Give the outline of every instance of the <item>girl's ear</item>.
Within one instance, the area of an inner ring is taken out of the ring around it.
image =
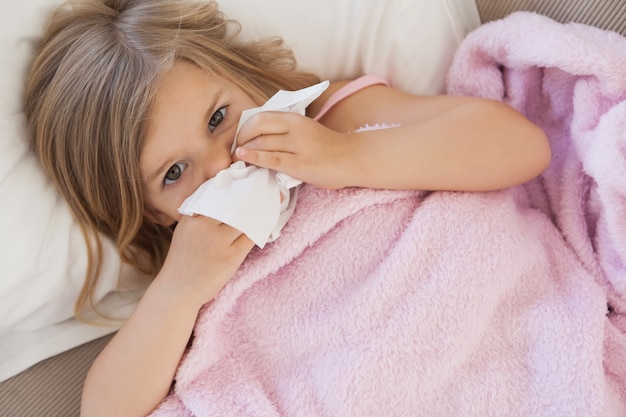
[[[164,213],[158,210],[151,207],[146,207],[144,212],[144,216],[148,221],[152,223],[157,224],[168,227],[174,224],[177,221]]]

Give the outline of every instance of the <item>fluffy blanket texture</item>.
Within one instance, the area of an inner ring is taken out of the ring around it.
[[[506,191],[487,193],[431,193],[354,189],[327,191],[303,185],[295,212],[279,240],[261,250],[255,249],[225,289],[199,315],[192,345],[180,364],[174,389],[152,416],[622,416],[626,414],[626,281],[624,266],[626,252],[626,38],[582,25],[563,25],[534,14],[518,13],[475,30],[462,44],[449,73],[449,93],[489,97],[509,103],[544,128],[552,141],[553,163],[538,180]]]

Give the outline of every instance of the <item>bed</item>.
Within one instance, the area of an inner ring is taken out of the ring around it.
[[[460,43],[481,24],[501,19],[516,11],[533,11],[559,22],[578,22],[626,35],[626,4],[619,0],[594,1],[480,0],[451,0],[435,5],[415,1],[381,2],[331,2],[325,9],[323,1],[304,6],[276,0],[277,8],[262,8],[282,11],[259,18],[259,10],[225,0],[220,2],[227,13],[242,22],[250,37],[279,33],[294,49],[301,65],[313,68],[329,79],[353,77],[363,72],[374,72],[390,79],[397,87],[425,94],[443,93],[446,87],[445,75]],[[26,212],[37,217],[43,223],[30,225],[35,231],[46,230],[44,234],[27,233],[11,224],[1,224],[7,236],[22,234],[17,243],[4,241],[2,262],[13,280],[32,276],[35,288],[53,275],[61,277],[57,287],[52,287],[37,303],[25,310],[25,296],[33,292],[33,286],[20,288],[21,293],[3,293],[3,334],[0,346],[3,352],[22,350],[23,355],[3,356],[0,368],[4,376],[0,386],[0,414],[13,417],[54,416],[78,416],[82,381],[91,361],[108,341],[120,322],[89,326],[67,319],[72,307],[71,297],[78,291],[84,258],[71,217],[62,213],[63,206],[40,178],[35,185],[43,189],[28,190],[30,183],[9,186],[5,180],[0,186],[21,203],[11,212],[12,206],[8,205],[6,218],[14,219]],[[11,6],[11,21],[2,26],[10,43],[5,49],[26,56],[30,44],[24,40],[36,39],[36,25],[41,23],[46,11],[60,2],[49,0]],[[115,314],[127,314],[143,283],[143,278],[119,265],[109,245],[108,274],[114,278],[100,292],[103,305]],[[5,53],[2,59],[7,65],[1,81],[7,94],[2,115],[3,136],[13,131],[19,112],[18,104],[20,87],[14,78],[24,66]],[[64,251],[48,254],[38,253],[35,262],[24,262],[30,269],[15,264],[20,244],[30,249],[27,256],[32,256],[33,248],[53,243],[60,233],[68,238],[55,249]],[[51,199],[38,205],[48,210],[44,213],[25,211],[23,203],[34,193]],[[120,275],[128,277],[124,296],[113,293]],[[291,27],[284,16],[307,16],[309,27],[298,22]],[[28,32],[20,40],[10,36],[10,31],[29,26]],[[425,42],[416,60],[415,45],[419,39]],[[44,296],[64,292],[52,302]],[[321,25],[328,29],[320,33],[312,31]],[[1,148],[6,156],[8,146],[6,140]],[[300,7],[312,8],[303,13]],[[23,346],[30,346],[27,355]],[[32,272],[33,263],[38,269]],[[50,269],[40,267],[50,264]]]

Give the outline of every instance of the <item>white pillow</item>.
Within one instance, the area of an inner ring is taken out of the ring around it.
[[[20,102],[25,72],[33,50],[34,42],[41,33],[48,14],[62,0],[31,0],[6,3],[0,22],[0,191],[2,201],[0,261],[0,381],[36,362],[114,330],[116,326],[95,329],[73,320],[73,307],[85,274],[86,250],[81,233],[68,208],[46,179],[23,140],[23,119]],[[474,0],[397,0],[391,1],[359,0],[268,0],[261,2],[234,0],[220,0],[220,5],[227,15],[242,22],[245,37],[282,36],[295,53],[301,67],[316,71],[323,79],[344,79],[367,73],[374,73],[384,77],[394,86],[413,93],[430,94],[443,93],[445,72],[456,48],[465,34],[480,24]],[[116,288],[121,266],[114,247],[108,240],[105,244],[105,263],[97,298],[102,298]],[[103,301],[111,312],[127,312],[131,298],[110,302],[111,295]],[[136,274],[126,268],[122,272],[132,277]]]
[[[391,1],[371,0],[322,0],[312,1],[276,0],[254,3],[237,0],[220,0],[221,9],[229,16],[242,23],[243,35],[251,38],[278,35],[292,48],[301,67],[313,70],[323,79],[349,79],[367,73],[376,74],[384,78],[397,88],[417,94],[443,94],[445,74],[456,48],[465,35],[480,24],[478,12],[474,0],[395,0]]]

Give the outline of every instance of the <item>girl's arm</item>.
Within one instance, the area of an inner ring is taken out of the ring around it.
[[[329,188],[356,186],[379,188],[437,190],[480,191],[498,189],[521,183],[538,175],[549,163],[550,151],[547,139],[542,130],[506,104],[481,98],[446,96],[416,96],[383,86],[372,86],[342,100],[317,123],[293,114],[259,113],[243,126],[237,139],[241,145],[236,155],[247,162],[285,172],[306,182]],[[399,127],[355,133],[349,133],[366,124],[373,125],[382,123]],[[320,107],[319,102],[311,106],[312,115]]]
[[[81,417],[109,416],[124,417],[146,416],[165,398],[168,393],[181,357],[186,347],[199,310],[204,303],[212,299],[231,277],[254,244],[239,231],[204,216],[190,217],[184,216],[177,226],[165,264],[140,301],[133,314],[99,355],[89,371],[83,391]]]
[[[167,279],[159,275],[149,287],[132,315],[96,359],[89,371],[83,390],[81,408],[81,417],[114,416],[145,416],[159,404],[166,396],[173,380],[176,369],[191,333],[199,307],[185,301],[184,297],[168,289]]]

